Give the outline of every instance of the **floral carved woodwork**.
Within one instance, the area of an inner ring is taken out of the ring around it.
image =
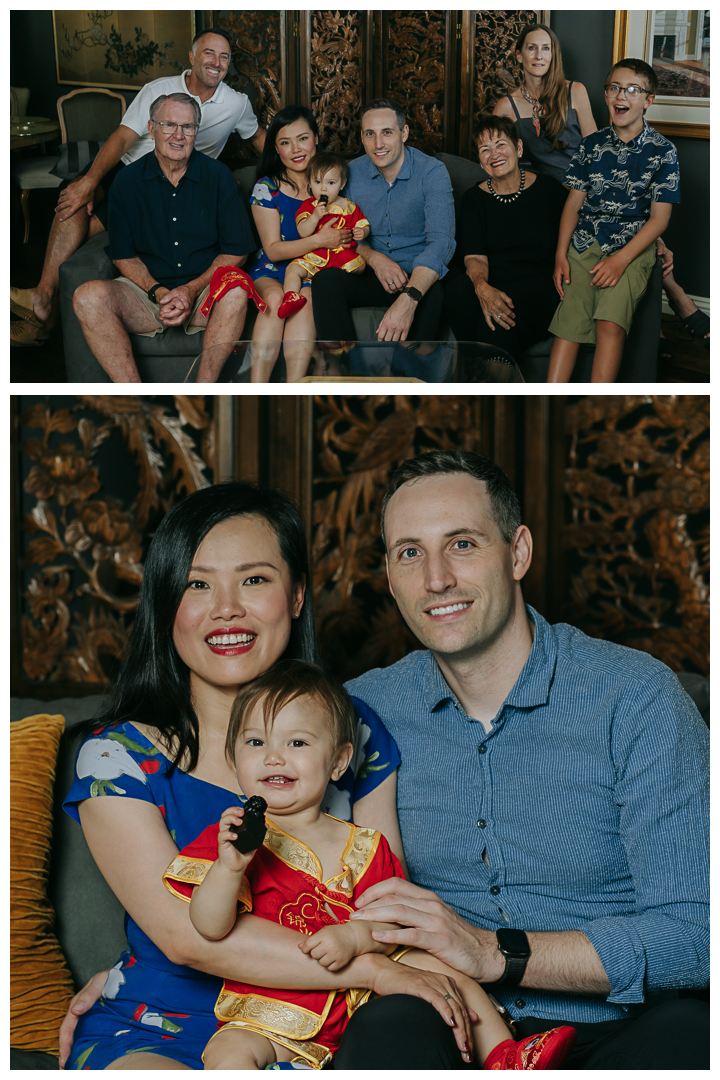
[[[410,130],[410,144],[432,155],[443,149],[443,128],[446,69],[446,11],[402,12],[388,12],[387,95],[398,100],[405,110]]]
[[[362,104],[362,45],[360,20],[355,12],[313,12],[310,67],[313,110],[318,119],[321,143],[326,150],[354,157],[363,152],[359,137],[360,111]]]
[[[281,34],[281,12],[270,10],[249,10],[233,12],[217,21],[230,32],[232,43],[232,60],[237,74],[228,75],[226,82],[235,89],[241,90],[250,82],[256,91],[254,110],[261,125],[267,126],[280,108],[283,91],[282,79]]]
[[[570,596],[566,610],[566,620],[597,637],[602,637],[652,653],[674,670],[709,671],[709,397],[676,395],[651,397],[590,396],[566,408],[566,427],[570,437],[570,453],[566,475],[566,490],[571,509],[564,539],[570,574]]]
[[[497,101],[518,84],[519,67],[516,61],[514,44],[526,24],[537,22],[536,11],[480,11],[476,13],[474,48],[474,123],[485,112],[491,112]]]
[[[315,398],[315,426],[312,570],[320,646],[327,663],[343,678],[349,678],[373,667],[389,665],[419,645],[403,621],[388,590],[380,535],[380,508],[390,472],[397,464],[416,453],[440,447],[481,450],[480,398],[463,396],[421,397],[397,395],[330,397]]]
[[[22,455],[32,463],[24,478],[24,535],[33,537],[24,546],[24,566],[30,570],[23,593],[26,604],[21,623],[23,673],[30,680],[79,683],[103,683],[123,647],[138,598],[144,556],[152,531],[178,495],[209,484],[213,458],[212,430],[202,397],[175,397],[173,406],[145,397],[120,395],[104,397],[76,396],[73,407],[54,409],[40,402],[26,409],[21,419],[22,428],[34,431],[21,445]],[[123,500],[104,491],[113,481],[119,490],[125,489],[132,472],[133,497]],[[118,462],[124,444],[127,462]]]

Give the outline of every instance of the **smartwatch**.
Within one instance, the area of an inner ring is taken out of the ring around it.
[[[399,291],[408,295],[413,301],[418,302],[422,299],[423,294],[419,290],[411,286],[407,286]]]
[[[155,283],[147,292],[148,298],[154,303],[156,303],[156,293],[159,288],[163,286],[159,283]]]
[[[493,985],[515,986],[519,984],[524,974],[527,963],[531,953],[530,947],[526,933],[518,929],[501,928],[496,931],[498,947],[505,959],[505,969],[503,974]]]

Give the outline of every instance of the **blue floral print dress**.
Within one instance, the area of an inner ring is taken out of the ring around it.
[[[255,205],[276,210],[280,218],[281,240],[288,242],[300,239],[295,218],[296,214],[307,196],[296,199],[284,194],[275,182],[268,177],[264,177],[256,183],[250,198],[250,206]],[[285,260],[273,263],[261,248],[252,264],[245,269],[254,281],[261,277],[275,278],[284,284],[285,269],[291,260]],[[303,285],[312,285],[309,278]]]
[[[129,947],[111,970],[98,1003],[77,1022],[75,1041],[65,1069],[102,1069],[123,1055],[147,1051],[171,1058],[195,1069],[202,1069],[201,1053],[218,1026],[213,1010],[223,979],[171,962],[126,913],[125,928]],[[82,743],[77,756],[74,781],[64,803],[64,810],[79,822],[78,805],[87,799],[103,797],[137,799],[157,805],[179,850],[196,839],[205,828],[218,821],[235,796],[229,791],[176,769],[170,774],[168,759],[130,722],[102,730]],[[351,820],[352,804],[374,789],[398,767],[400,758],[394,741],[372,709],[353,697],[359,721],[352,764],[341,779],[328,787],[322,809],[344,820]]]

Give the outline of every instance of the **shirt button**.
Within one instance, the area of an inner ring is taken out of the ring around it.
[[[478,749],[480,754],[485,754],[487,751],[487,747],[483,744],[478,747]]]
[[[496,895],[500,894],[501,890],[499,886],[495,885],[490,888],[490,892],[492,895]]]
[[[526,1007],[526,1003],[524,999],[520,998],[519,998],[514,1002],[517,1007],[522,1009]]]
[[[182,267],[180,266],[183,264],[179,263],[177,265],[178,267]]]
[[[174,216],[172,220],[175,221],[178,219],[175,217]]]
[[[178,246],[179,244],[179,242],[174,242],[174,246]]]
[[[485,819],[479,819],[477,823],[479,828],[483,829],[486,827],[487,823]]]

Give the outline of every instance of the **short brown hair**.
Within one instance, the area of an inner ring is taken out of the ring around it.
[[[605,86],[610,82],[615,71],[619,68],[625,68],[645,80],[645,89],[653,96],[657,93],[659,85],[657,76],[653,68],[642,59],[634,58],[625,58],[615,63],[608,74],[605,80]]]
[[[491,134],[495,133],[505,135],[517,149],[520,139],[515,123],[510,117],[500,115],[486,114],[480,117],[474,131],[474,141],[479,148],[481,136],[487,132]]]
[[[355,711],[349,695],[341,683],[324,673],[319,666],[299,660],[280,660],[256,679],[242,686],[233,703],[226,740],[225,752],[228,758],[233,761],[237,741],[253,708],[258,702],[262,703],[263,718],[267,729],[271,728],[278,713],[293,700],[305,696],[313,698],[330,717],[329,727],[332,732],[336,749],[354,742],[357,724]]]
[[[309,180],[315,179],[320,180],[332,169],[336,168],[340,173],[342,181],[341,188],[347,183],[349,172],[347,162],[338,154],[331,152],[322,152],[315,155],[311,160],[309,164]]]

